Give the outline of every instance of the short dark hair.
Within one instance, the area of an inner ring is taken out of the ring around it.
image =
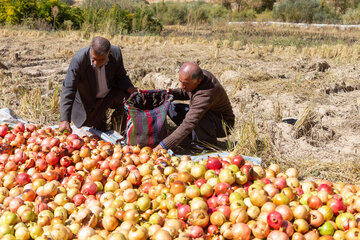
[[[202,69],[199,67],[197,68],[192,72],[191,77],[193,80],[201,80],[205,77],[204,76]]]
[[[99,37],[94,37],[91,42],[90,48],[91,47],[92,51],[93,50],[96,55],[98,55],[102,56],[108,53],[111,47],[109,40],[103,37],[97,36]]]

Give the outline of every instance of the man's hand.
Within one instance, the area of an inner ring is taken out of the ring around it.
[[[141,93],[141,89],[134,87],[130,87],[126,90],[131,94],[135,92]]]
[[[160,149],[164,149],[163,148],[159,143],[153,150],[153,152],[156,152],[160,150]]]
[[[72,128],[70,126],[70,122],[66,121],[62,121],[61,123],[60,121],[59,127],[59,131],[61,132],[65,130],[69,131],[70,133],[72,132]]]
[[[168,94],[171,94],[172,90],[173,89],[167,88],[166,91]]]

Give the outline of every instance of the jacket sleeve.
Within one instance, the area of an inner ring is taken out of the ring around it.
[[[126,91],[129,87],[133,87],[134,86],[131,81],[124,67],[122,55],[121,51],[119,47],[115,47],[116,49],[116,76],[115,76],[117,80],[116,79],[115,85],[121,89]]]
[[[71,61],[64,81],[63,82],[62,90],[61,94],[60,103],[60,121],[71,121],[71,114],[77,88],[78,83],[79,79],[79,61],[77,57],[74,57]]]
[[[186,115],[183,121],[175,131],[162,141],[167,148],[172,148],[182,142],[184,138],[190,134],[195,128],[206,112],[210,109],[212,100],[211,95],[208,94],[208,92],[203,92],[193,97],[192,103],[189,111]]]
[[[189,96],[185,91],[180,88],[175,88],[177,89],[171,89],[171,93],[173,96],[175,101],[176,100],[189,100]]]

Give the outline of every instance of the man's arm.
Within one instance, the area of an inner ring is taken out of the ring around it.
[[[184,138],[190,134],[195,128],[204,115],[209,109],[211,105],[212,99],[211,101],[211,97],[208,92],[204,92],[194,97],[193,102],[188,113],[183,121],[175,131],[163,140],[158,148],[165,148],[170,149],[182,142]]]
[[[175,88],[177,89],[167,89],[167,92],[173,95],[175,101],[176,100],[189,100],[189,96],[185,91],[180,88]]]

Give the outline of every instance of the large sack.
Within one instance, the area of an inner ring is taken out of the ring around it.
[[[154,147],[158,145],[160,141],[168,135],[168,131],[166,122],[166,118],[170,103],[173,98],[173,96],[162,90],[144,90],[140,93],[136,92],[131,95],[128,100],[125,101],[125,108],[127,112],[126,137],[125,135],[126,144],[131,145],[136,145]]]

